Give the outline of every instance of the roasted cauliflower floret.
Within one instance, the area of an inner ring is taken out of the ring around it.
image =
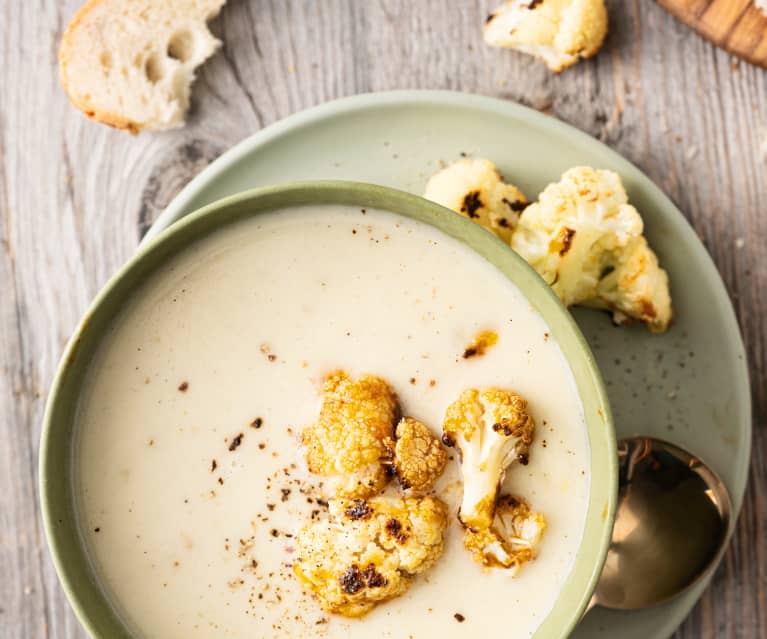
[[[327,376],[324,386],[320,412],[317,421],[303,430],[302,439],[309,471],[327,477],[332,491],[339,496],[364,497],[379,493],[389,479],[384,464],[390,457],[393,446],[394,425],[399,416],[397,396],[385,381],[378,377],[366,375],[353,382],[344,371],[338,371]]]
[[[296,538],[294,571],[306,590],[314,593],[320,606],[328,612],[354,617],[364,615],[378,604],[402,594],[409,586],[415,576],[431,567],[443,552],[445,531],[447,522],[446,507],[440,500],[433,497],[414,498],[375,497],[368,500],[360,499],[353,500],[339,499],[330,501],[328,518],[310,523],[299,532]]]
[[[538,271],[567,307],[579,304],[613,311],[616,320],[634,318],[646,323],[654,333],[667,330],[672,317],[672,309],[667,275],[643,236],[643,222],[637,210],[630,205],[620,177],[614,172],[586,167],[576,167],[565,172],[559,182],[550,185],[539,195],[539,200],[525,210],[512,236],[511,246]]]
[[[599,51],[607,33],[608,25],[607,13],[604,0],[508,0],[489,16],[484,28],[484,41],[491,45],[515,49],[542,59],[551,71],[558,72],[575,64],[581,59],[593,56]]]
[[[510,239],[511,232],[521,212],[527,204],[527,200],[518,188],[505,182],[493,163],[486,159],[468,158],[454,162],[431,177],[426,186],[424,197],[453,210],[473,220],[506,242]]]
[[[493,521],[491,527],[478,529],[466,528],[464,535],[464,547],[472,553],[475,560],[485,566],[512,569],[516,572],[524,563],[535,559],[538,547],[546,527],[546,521],[542,514],[531,511],[527,502],[519,497],[504,494],[498,500]]]
[[[440,442],[426,425],[410,417],[405,417],[398,423],[395,434],[395,443],[393,462],[395,473],[402,487],[415,493],[423,493],[431,490],[437,478],[442,474],[448,459],[447,452]]]
[[[589,302],[589,306],[611,310],[616,323],[624,323],[627,318],[637,319],[646,324],[652,332],[662,332],[668,329],[673,315],[667,272],[660,267],[657,257],[648,244],[645,238],[641,236],[630,240],[623,249],[615,255],[613,263],[604,267],[597,289],[596,299]]]
[[[463,482],[463,497],[458,517],[465,526],[474,530],[490,528],[494,516],[498,492],[508,466],[515,460],[526,465],[535,427],[533,418],[528,414],[526,400],[514,392],[497,388],[489,388],[481,392],[475,389],[467,389],[447,409],[443,427],[443,442],[447,445],[456,447],[460,453]]]

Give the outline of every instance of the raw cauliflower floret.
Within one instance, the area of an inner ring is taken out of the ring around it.
[[[668,328],[672,315],[668,278],[643,235],[643,222],[637,210],[630,205],[619,175],[613,172],[585,167],[576,167],[565,172],[559,182],[549,185],[540,195],[538,201],[528,207],[520,219],[511,241],[511,247],[534,267],[567,306],[579,304],[613,311],[616,322],[628,317],[641,320],[654,332],[662,332]]]
[[[458,518],[466,527],[477,530],[490,528],[494,518],[498,492],[507,468],[515,461],[526,465],[535,427],[534,421],[528,412],[526,400],[512,391],[496,388],[489,388],[482,391],[467,389],[447,409],[443,427],[443,442],[447,445],[456,447],[460,453],[463,482],[463,496]]]
[[[599,51],[607,33],[608,25],[607,13],[604,0],[508,0],[488,17],[484,30],[484,41],[491,45],[515,49],[542,59],[551,71],[558,72],[575,64],[581,59],[593,56]]]
[[[453,210],[478,223],[506,242],[510,239],[512,229],[527,204],[527,200],[522,192],[514,185],[505,183],[495,165],[487,159],[475,158],[460,159],[449,165],[431,177],[425,188],[424,197]]]
[[[330,500],[328,518],[310,523],[297,534],[293,568],[305,589],[315,594],[322,610],[350,617],[362,616],[378,604],[402,594],[409,586],[415,576],[431,567],[443,552],[447,517],[444,503],[433,497],[378,497],[367,500]]]
[[[394,445],[393,438],[394,426],[399,415],[397,396],[384,380],[376,376],[366,375],[354,381],[342,370],[329,375],[325,381],[320,412],[316,422],[304,429],[301,442],[305,448],[308,467],[311,472],[327,477],[330,490],[338,496],[353,497],[366,497],[380,492],[389,480],[384,463],[390,459]]]
[[[492,525],[487,528],[476,529],[466,528],[464,535],[464,547],[473,554],[473,559],[484,566],[511,569],[516,573],[523,564],[535,559],[539,545],[546,527],[546,521],[542,514],[531,511],[529,505],[524,499],[504,494],[498,500]]]
[[[442,474],[448,459],[447,452],[440,442],[426,425],[410,417],[405,417],[398,424],[395,433],[395,443],[393,462],[395,473],[402,487],[415,493],[423,493],[431,490],[437,478]]]

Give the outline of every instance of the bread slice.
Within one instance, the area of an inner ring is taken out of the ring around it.
[[[89,117],[108,125],[135,133],[142,129],[155,130],[172,128],[183,124],[196,68],[215,52],[220,43],[208,30],[207,22],[218,14],[226,0],[89,0],[76,14],[66,29],[59,52],[60,75],[63,86],[72,103]]]

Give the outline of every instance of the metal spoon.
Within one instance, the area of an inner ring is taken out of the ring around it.
[[[587,610],[597,605],[612,609],[636,610],[661,604],[677,596],[707,576],[723,553],[732,514],[732,505],[728,491],[719,478],[697,458],[681,448],[660,440],[648,437],[636,437],[620,440],[618,447],[620,469],[618,505],[611,543],[601,577]]]

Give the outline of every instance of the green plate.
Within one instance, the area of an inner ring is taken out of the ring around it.
[[[543,318],[571,367],[583,406],[591,457],[589,499],[582,539],[572,571],[567,578],[553,608],[534,635],[535,639],[563,639],[578,622],[597,582],[608,547],[616,504],[617,468],[616,444],[607,397],[594,357],[571,316],[533,270],[505,244],[470,221],[438,205],[406,193],[381,186],[348,182],[309,182],[252,190],[222,200],[203,208],[167,230],[130,260],[109,282],[94,301],[69,344],[48,398],[40,451],[40,486],[43,515],[48,540],[59,577],[76,614],[90,633],[99,639],[129,638],[129,632],[111,609],[96,579],[79,534],[73,486],[77,413],[81,391],[96,350],[114,325],[114,318],[152,275],[193,242],[225,226],[272,211],[310,204],[337,204],[388,210],[428,224],[463,242],[486,259],[518,287]]]
[[[332,102],[287,118],[240,143],[208,167],[179,194],[148,233],[146,241],[188,213],[219,198],[257,186],[303,179],[346,179],[372,182],[421,194],[427,178],[440,167],[440,161],[451,161],[464,153],[488,157],[531,198],[569,167],[581,164],[613,169],[622,175],[630,197],[643,216],[650,241],[670,275],[676,315],[675,325],[667,334],[655,337],[641,327],[614,328],[606,314],[577,310],[575,315],[597,358],[609,392],[618,436],[649,433],[690,449],[711,465],[730,489],[736,509],[740,508],[748,471],[751,435],[751,400],[744,349],[731,303],[719,276],[702,244],[675,205],[637,168],[591,137],[550,117],[509,102],[458,93],[405,91],[363,95]],[[573,635],[577,639],[592,639],[619,636],[623,639],[667,638],[688,614],[704,588],[703,584],[669,605],[637,613],[613,613],[598,609],[588,615]]]

